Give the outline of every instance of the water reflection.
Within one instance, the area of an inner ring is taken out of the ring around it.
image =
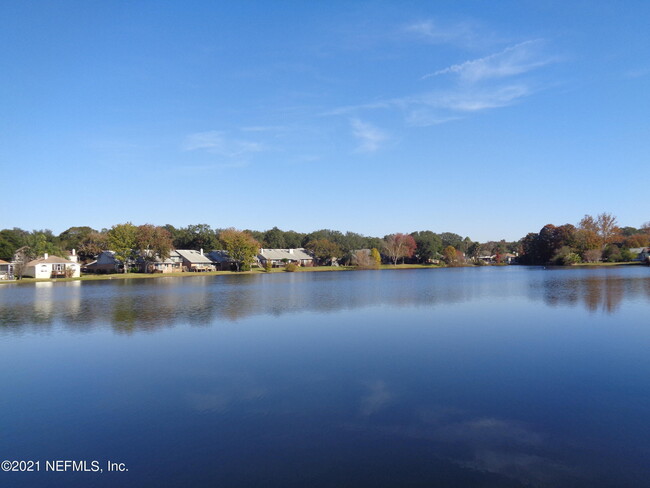
[[[550,278],[531,283],[530,292],[530,297],[534,299],[538,297],[540,284],[543,294],[543,299],[546,304],[552,306],[572,306],[581,305],[590,312],[602,312],[610,314],[617,312],[624,300],[650,299],[650,272],[642,273],[648,268],[635,268],[634,271],[642,271],[633,276],[623,270],[587,270],[575,272],[560,270],[553,270]]]
[[[86,330],[94,326],[111,325],[115,331],[123,333],[171,327],[180,323],[198,326],[207,325],[220,320],[233,321],[254,315],[278,315],[300,312],[326,313],[375,306],[407,307],[414,306],[434,307],[443,304],[454,304],[476,300],[502,301],[523,295],[534,301],[541,299],[549,306],[575,306],[580,304],[592,312],[615,313],[624,300],[650,299],[650,279],[646,268],[574,271],[510,268],[506,269],[483,269],[392,271],[383,272],[319,273],[178,278],[165,278],[154,280],[123,280],[87,282],[41,283],[30,286],[7,285],[0,289],[0,322],[4,330],[39,329],[57,322],[78,330]]]

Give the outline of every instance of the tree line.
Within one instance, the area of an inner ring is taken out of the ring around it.
[[[265,231],[212,228],[209,224],[188,225],[184,227],[145,225],[136,226],[129,222],[98,230],[88,226],[71,227],[57,236],[49,229],[28,231],[18,228],[0,230],[0,258],[11,262],[18,253],[23,261],[41,256],[45,253],[66,257],[69,250],[75,249],[82,263],[91,261],[104,250],[114,251],[118,259],[125,262],[135,254],[145,261],[168,257],[173,249],[209,250],[225,249],[235,261],[239,269],[249,267],[260,248],[284,249],[307,248],[321,264],[331,264],[335,260],[342,264],[373,266],[380,262],[393,263],[428,263],[443,261],[449,265],[480,263],[479,257],[492,256],[498,263],[499,257],[507,253],[516,254],[521,264],[548,264],[567,265],[581,262],[614,261],[628,261],[634,257],[629,248],[650,247],[650,221],[639,228],[618,226],[616,217],[606,212],[595,216],[586,215],[578,224],[546,225],[537,233],[530,233],[518,241],[510,242],[503,240],[480,243],[451,232],[436,233],[430,230],[418,231],[407,234],[398,233],[380,237],[367,236],[354,232],[323,229],[308,233],[281,230],[277,226]]]
[[[386,262],[411,262],[426,263],[443,257],[443,251],[450,246],[462,253],[478,251],[480,245],[469,238],[448,232],[417,231],[410,234],[391,234],[382,238],[362,235],[354,232],[322,229],[307,234],[291,230],[285,231],[275,227],[265,231],[225,229],[214,229],[208,224],[189,225],[185,227],[143,225],[137,226],[129,222],[99,230],[86,226],[71,227],[57,236],[50,229],[29,231],[18,228],[0,230],[0,258],[11,261],[19,250],[25,259],[33,259],[46,253],[66,257],[69,250],[74,249],[82,262],[92,261],[104,250],[115,251],[117,260],[126,261],[136,252],[141,259],[152,260],[158,257],[166,258],[173,249],[209,250],[222,249],[228,251],[231,257],[246,266],[261,248],[281,249],[306,248],[322,263],[330,263],[335,259],[344,264],[355,264],[364,259],[356,252],[360,250],[375,250],[374,258],[378,253]],[[507,247],[504,241],[497,246]]]
[[[577,225],[567,224],[556,226],[552,224],[547,224],[537,233],[530,233],[521,240],[521,251],[519,261],[523,264],[539,264],[569,265],[584,262],[588,263],[601,262],[623,262],[632,260],[637,256],[629,249],[650,247],[650,222],[646,222],[640,228],[630,227],[619,227],[616,217],[608,213],[602,213],[596,216],[585,215]]]

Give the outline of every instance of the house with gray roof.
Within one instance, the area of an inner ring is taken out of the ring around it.
[[[150,251],[147,251],[145,256],[141,255],[136,258],[136,263],[141,271],[147,273],[163,273],[182,272],[183,260],[180,254],[176,250],[171,250],[167,258],[162,259],[157,255]]]
[[[98,255],[96,260],[89,263],[84,267],[84,272],[101,273],[115,273],[123,271],[123,263],[115,257],[115,252],[113,251],[107,250],[102,252]]]
[[[203,248],[199,251],[193,250],[175,250],[182,259],[182,271],[199,272],[215,271],[216,269],[214,262],[207,256],[203,252]]]
[[[637,256],[633,260],[636,261],[646,262],[650,260],[650,248],[646,247],[643,247],[639,248],[633,248],[629,249],[629,251]]]
[[[222,271],[234,271],[237,269],[237,265],[236,260],[230,257],[227,251],[223,250],[212,250],[207,255],[212,261],[216,269]]]
[[[314,266],[314,259],[312,255],[307,252],[304,248],[286,249],[267,249],[261,248],[257,256],[261,266],[265,267],[269,261],[273,267],[284,266],[289,263],[293,263],[302,266]]]

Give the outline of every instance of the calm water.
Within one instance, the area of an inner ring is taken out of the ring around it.
[[[650,267],[629,268],[551,269],[517,267],[177,278],[0,286],[0,460],[41,460],[40,473],[0,473],[0,486],[23,487],[164,487],[397,487],[650,487]],[[45,460],[98,460],[105,472],[44,472]],[[109,460],[126,464],[128,472],[108,473],[104,464]]]

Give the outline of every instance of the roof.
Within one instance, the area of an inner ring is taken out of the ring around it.
[[[638,248],[630,248],[629,251],[633,252],[631,253],[635,253],[639,254],[645,252],[647,252],[650,248],[640,247]]]
[[[1,259],[0,260],[0,265],[5,264],[10,264],[10,263]]]
[[[229,256],[227,251],[221,250],[213,250],[208,253],[208,257],[214,262],[219,263],[232,263],[236,261]]]
[[[171,250],[168,257],[162,260],[159,255],[149,256],[148,257],[147,261],[156,263],[171,264],[179,262],[181,257],[177,251]],[[143,254],[139,253],[136,259],[138,262],[142,262],[145,260]]]
[[[31,261],[27,263],[27,267],[34,266],[38,264],[44,264],[48,263],[55,264],[74,264],[70,260],[56,256],[50,256],[47,258],[39,258]]]
[[[295,249],[260,249],[259,257],[265,260],[280,260],[284,259],[291,260],[313,260],[313,256],[307,253],[304,248],[297,248]]]
[[[194,250],[176,250],[177,253],[185,260],[191,263],[204,264],[213,264],[212,260],[198,251]]]

